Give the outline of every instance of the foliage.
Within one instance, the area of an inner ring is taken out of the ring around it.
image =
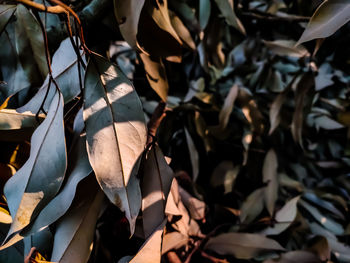
[[[349,99],[350,68],[349,37],[350,4],[341,0],[259,0],[253,1],[213,0],[165,0],[161,1],[79,0],[58,1],[2,0],[0,6],[0,180],[1,185],[0,224],[1,233],[0,262],[283,262],[350,262],[350,247],[346,244],[350,234],[349,213],[350,188]]]

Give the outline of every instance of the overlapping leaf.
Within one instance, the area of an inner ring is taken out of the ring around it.
[[[123,211],[124,211],[130,223],[130,229],[132,234],[134,231],[136,218],[139,212],[141,205],[141,195],[139,181],[136,176],[139,166],[140,159],[146,143],[146,128],[141,103],[131,83],[124,75],[117,66],[112,64],[100,56],[92,55],[89,62],[85,78],[84,105],[84,119],[86,126],[87,145],[89,160],[99,183],[109,199]]]

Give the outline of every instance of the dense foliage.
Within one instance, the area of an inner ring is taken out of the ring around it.
[[[350,4],[343,0],[258,0],[254,1],[212,0],[48,0],[0,0],[0,230],[1,235],[0,262],[49,262],[252,262],[349,262],[350,148],[349,140],[350,28]]]

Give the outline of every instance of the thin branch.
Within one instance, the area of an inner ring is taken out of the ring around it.
[[[165,116],[166,104],[165,102],[161,101],[156,108],[147,126],[148,126],[148,132],[147,145],[153,142],[154,137],[155,138],[157,130],[162,120]]]
[[[47,12],[55,14],[63,14],[61,13],[67,14],[68,12],[67,10],[62,7],[58,5],[54,6],[46,6],[42,4],[37,3],[30,0],[15,0],[18,2],[28,6],[36,9],[39,11]]]

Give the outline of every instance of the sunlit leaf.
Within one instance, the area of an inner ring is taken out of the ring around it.
[[[86,126],[86,131],[88,154],[91,165],[96,175],[97,180],[109,199],[123,211],[124,211],[130,223],[131,234],[134,232],[136,218],[139,212],[141,205],[141,193],[139,185],[139,181],[136,176],[139,166],[141,156],[145,147],[147,134],[141,103],[131,83],[116,66],[99,56],[93,55],[90,59],[85,78],[84,107],[84,119]]]
[[[318,38],[323,38],[327,37],[331,35],[350,20],[350,5],[347,1],[339,0],[325,0],[317,9],[313,15],[306,28],[302,35],[298,41],[299,44],[308,41]]]
[[[5,185],[4,191],[13,221],[9,230],[8,237],[27,226],[50,201],[57,193],[63,181],[66,168],[66,154],[63,121],[63,99],[61,94],[57,92],[51,104],[47,117],[35,131],[30,142],[32,146],[29,159],[24,165]]]

